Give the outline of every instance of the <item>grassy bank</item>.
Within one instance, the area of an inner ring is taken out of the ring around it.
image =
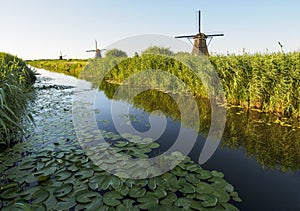
[[[80,73],[86,64],[87,62],[87,60],[70,59],[68,60],[41,60],[27,61],[28,64],[34,67],[39,68],[45,69],[50,71],[62,73],[76,77],[78,77]]]
[[[228,104],[241,105],[247,108],[257,108],[266,112],[273,112],[283,116],[291,116],[300,117],[300,100],[298,97],[300,94],[300,52],[284,53],[278,53],[262,54],[222,55],[210,56],[208,60],[186,54],[173,54],[167,57],[156,55],[143,54],[139,56],[128,58],[119,63],[123,58],[108,57],[92,61],[82,73],[82,70],[87,61],[58,61],[34,61],[29,63],[33,66],[47,69],[52,71],[61,72],[78,77],[80,73],[82,78],[92,81],[96,83],[105,76],[105,80],[115,83],[120,83],[132,75],[148,69],[164,70],[176,76],[184,82],[191,90],[192,94],[202,97],[208,97],[203,81],[216,95],[220,91],[216,85],[211,73],[215,69],[221,81],[226,98]],[[170,91],[178,90],[186,92],[188,89],[177,82],[173,81],[171,87],[169,82],[161,77],[154,77],[149,76],[148,80],[162,88],[167,88],[172,90]],[[197,72],[204,77],[201,81],[193,71],[184,64],[188,64],[195,70],[201,70]]]
[[[29,118],[29,116],[23,113],[25,108],[29,90],[31,89],[31,85],[35,82],[35,76],[33,72],[27,67],[24,61],[14,56],[4,53],[0,53],[0,119],[0,149],[11,145],[11,144],[19,139],[23,129],[20,124],[23,118]]]

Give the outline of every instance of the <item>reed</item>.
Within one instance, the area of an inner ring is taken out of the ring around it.
[[[21,125],[22,121],[27,121],[30,119],[30,115],[25,113],[25,108],[31,87],[35,80],[36,79],[33,71],[27,67],[24,61],[14,56],[4,53],[0,53],[0,149],[10,146],[13,143],[19,140],[21,136],[24,129]]]

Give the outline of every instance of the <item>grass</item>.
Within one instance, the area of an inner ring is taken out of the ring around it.
[[[31,87],[35,80],[35,76],[33,72],[26,65],[24,61],[16,57],[9,54],[4,53],[0,53],[0,149],[10,146],[13,143],[17,141],[20,137],[19,135],[22,134],[23,129],[21,125],[22,120],[31,118],[28,114],[24,115],[24,111],[26,104],[28,93]]]
[[[87,63],[88,60],[70,59],[68,60],[41,60],[27,61],[28,64],[34,67],[39,68],[45,69],[50,71],[62,73],[76,77],[78,77],[83,69]]]

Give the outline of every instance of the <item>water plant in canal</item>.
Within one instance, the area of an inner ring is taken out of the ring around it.
[[[0,197],[1,201],[0,206],[2,210],[11,210],[15,208],[27,207],[36,210],[66,210],[73,209],[77,210],[86,209],[91,210],[102,209],[125,210],[174,209],[203,210],[208,208],[222,210],[239,210],[231,202],[241,200],[231,184],[226,181],[223,173],[216,171],[209,171],[202,169],[200,165],[193,162],[189,157],[185,157],[179,152],[172,153],[172,159],[183,159],[181,163],[172,170],[160,176],[146,179],[127,179],[113,175],[91,162],[83,150],[79,149],[60,140],[57,144],[53,144],[24,157],[19,154],[26,145],[21,143],[14,149],[8,149],[9,155],[15,159],[9,163],[1,162],[2,173],[0,183]],[[126,142],[120,138],[112,142],[115,149],[122,153],[129,153],[133,156],[148,156],[146,152],[151,151],[153,141],[147,145],[136,142]],[[120,161],[105,156],[104,154],[98,153],[99,159],[106,163],[108,169],[113,164]],[[101,131],[105,137],[112,137],[117,135],[110,132]],[[131,172],[141,174],[151,174],[151,169],[144,172]],[[135,165],[123,167],[133,169]],[[1,157],[1,161],[4,161],[5,157]],[[99,152],[95,147],[95,153]]]
[[[0,149],[11,145],[11,143],[18,141],[21,137],[23,129],[24,129],[21,125],[22,118],[25,121],[29,119],[29,114],[24,114],[24,110],[26,105],[27,99],[29,96],[29,90],[31,90],[31,85],[34,83],[35,79],[34,73],[26,65],[24,61],[14,56],[4,53],[0,53]]]

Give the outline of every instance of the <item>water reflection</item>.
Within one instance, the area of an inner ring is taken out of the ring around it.
[[[260,113],[256,111],[246,111],[240,108],[232,107],[227,109],[227,120],[225,129],[222,140],[222,147],[227,147],[232,149],[236,149],[240,148],[244,149],[249,157],[255,158],[258,163],[264,167],[272,169],[276,168],[283,172],[290,171],[295,171],[300,169],[300,135],[299,122],[294,121],[292,125],[288,124],[282,124],[276,123],[277,117],[271,114]],[[192,128],[202,134],[207,135],[210,127],[211,117],[211,106],[207,99],[196,98],[199,111],[200,120],[200,124],[199,128],[195,128],[197,119],[192,115],[187,114],[187,118],[181,119],[181,115],[177,105],[170,95],[156,90],[147,90],[137,95],[131,103],[125,93],[121,95],[123,99],[119,99],[131,104],[135,107],[150,113],[156,110],[160,110],[168,117],[176,121],[180,121],[184,126]],[[108,98],[112,99],[119,85],[104,82],[100,85],[99,89],[103,91]],[[182,97],[181,99],[185,105],[186,111],[192,111],[196,109],[190,101],[188,97]]]

